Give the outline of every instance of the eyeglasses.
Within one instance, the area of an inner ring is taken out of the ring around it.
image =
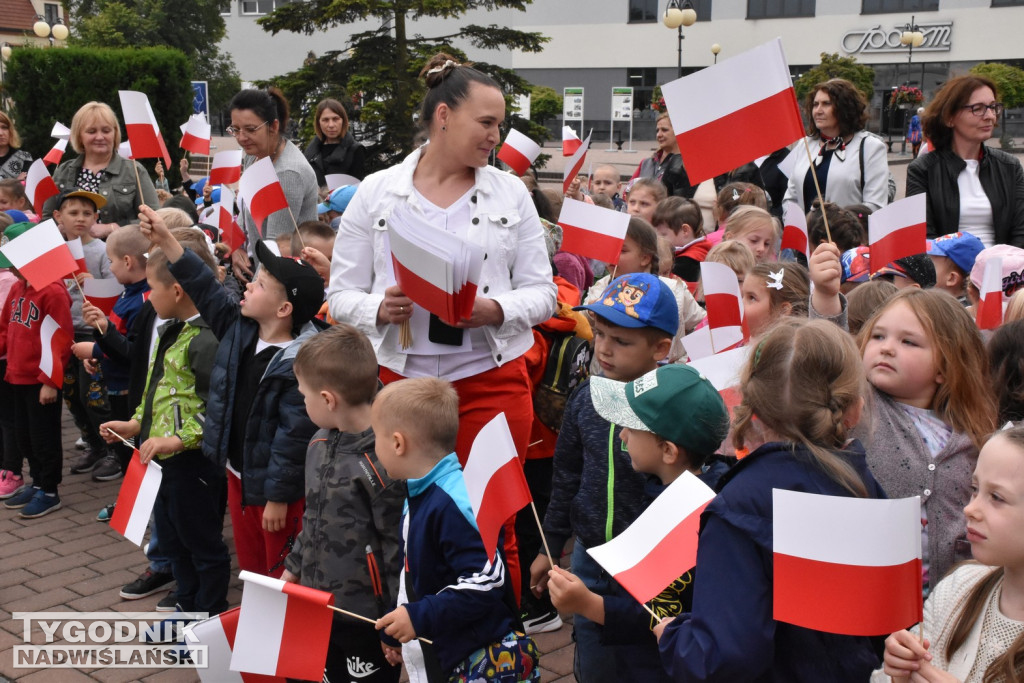
[[[243,133],[247,136],[252,136],[261,128],[267,125],[269,121],[265,121],[258,126],[246,126],[241,128],[230,126],[225,129],[225,132],[233,137],[237,137]]]
[[[989,104],[976,103],[976,104],[963,106],[962,108],[968,110],[977,117],[985,116],[986,110],[992,112],[997,118],[1001,116],[1005,108],[1003,103],[995,103]]]

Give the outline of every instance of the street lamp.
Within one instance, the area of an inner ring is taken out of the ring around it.
[[[11,52],[11,48],[9,44],[5,42],[0,47],[0,109],[6,109],[5,105],[6,103],[6,79],[4,69],[5,62],[10,58]]]
[[[682,42],[684,38],[682,31],[682,26],[691,27],[697,20],[697,15],[691,4],[690,0],[685,0],[681,3],[677,0],[669,0],[663,18],[663,24],[670,29],[676,29],[678,46],[677,77],[682,77]]]
[[[63,41],[67,39],[69,35],[68,27],[63,24],[62,20],[58,18],[52,26],[41,16],[37,15],[37,20],[33,25],[33,32],[40,38],[48,38],[51,48],[55,39]]]
[[[900,44],[908,47],[908,64],[907,77],[905,83],[909,88],[912,66],[912,53],[914,48],[923,45],[925,38],[918,25],[917,26],[913,15],[909,24],[904,25],[903,30],[900,35]],[[906,153],[906,136],[904,133],[901,148],[901,153]]]
[[[717,64],[717,57],[721,51],[721,45],[715,42],[710,49],[714,57],[714,63]]]

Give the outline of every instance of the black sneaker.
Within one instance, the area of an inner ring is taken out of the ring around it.
[[[164,598],[159,601],[155,609],[158,612],[174,612],[177,608],[177,595],[176,591],[170,591]]]
[[[87,448],[83,452],[74,462],[70,469],[70,474],[80,474],[90,472],[94,469],[105,456],[105,451],[97,451]]]
[[[561,628],[563,623],[559,615],[556,611],[545,612],[547,613],[535,614],[523,614],[523,622],[525,631],[527,635],[548,632],[557,630]]]
[[[134,581],[124,586],[119,593],[120,598],[130,600],[134,600],[143,598],[169,588],[174,579],[172,573],[158,573],[148,569]]]
[[[92,480],[100,482],[112,481],[121,478],[123,474],[117,458],[113,454],[108,454],[101,459],[96,465],[92,475]]]

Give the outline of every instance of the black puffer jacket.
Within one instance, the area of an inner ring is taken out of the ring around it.
[[[691,185],[680,154],[676,153],[667,155],[659,161],[652,156],[642,161],[638,173],[639,178],[651,178],[659,180],[666,186],[669,196],[678,196],[692,199],[697,188]]]
[[[323,152],[324,142],[318,137],[314,137],[304,152],[305,157],[316,173],[317,181],[320,186],[326,186],[325,176],[333,174],[347,174],[362,180],[365,174],[365,149],[362,144],[358,143],[349,131],[342,139],[326,156]]]

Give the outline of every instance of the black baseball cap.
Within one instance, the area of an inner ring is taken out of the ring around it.
[[[287,258],[274,254],[264,241],[260,239],[256,246],[256,255],[261,265],[276,279],[283,284],[288,301],[293,304],[293,327],[300,327],[317,315],[324,301],[324,282],[312,265],[300,259]]]

